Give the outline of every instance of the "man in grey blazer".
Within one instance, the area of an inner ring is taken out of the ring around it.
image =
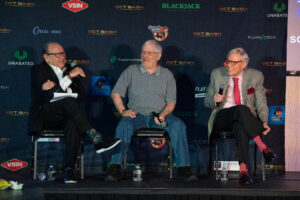
[[[205,106],[213,109],[208,124],[209,140],[213,139],[220,131],[232,131],[237,140],[237,158],[240,164],[239,184],[252,184],[253,180],[249,176],[247,167],[248,155],[248,144],[251,139],[255,142],[264,156],[266,163],[271,162],[276,156],[262,141],[260,135],[262,132],[266,136],[271,130],[267,123],[269,110],[266,102],[265,89],[263,86],[264,76],[260,71],[247,67],[249,59],[248,54],[241,48],[235,48],[228,53],[227,58],[224,63],[225,67],[220,67],[212,71],[211,78],[204,102]]]

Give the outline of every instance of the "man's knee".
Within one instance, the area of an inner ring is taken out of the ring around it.
[[[237,113],[238,112],[241,114],[245,113],[250,112],[250,109],[245,105],[240,105],[236,106]]]

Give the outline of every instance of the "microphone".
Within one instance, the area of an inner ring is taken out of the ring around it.
[[[222,95],[223,93],[224,88],[223,84],[222,84],[219,89],[219,90],[218,94]],[[217,102],[216,105],[216,107],[219,107],[221,104],[221,102]]]
[[[159,114],[155,112],[152,112],[152,115],[158,119],[160,123],[160,124],[162,127],[166,127],[167,126],[167,122],[160,119],[159,118]]]

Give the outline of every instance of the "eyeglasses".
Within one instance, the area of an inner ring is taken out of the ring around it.
[[[144,51],[140,52],[144,55],[147,54],[151,55],[151,56],[157,53],[158,53],[160,52],[155,52],[147,51]]]
[[[65,56],[66,55],[65,52],[60,52],[56,53],[45,53],[48,55],[53,55],[57,58],[62,57],[60,56]]]
[[[235,65],[241,62],[245,62],[240,60],[241,61],[233,61],[226,59],[225,60],[225,64],[227,65],[231,65],[229,64],[234,65]]]

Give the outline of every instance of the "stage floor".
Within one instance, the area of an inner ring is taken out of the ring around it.
[[[114,183],[109,183],[104,181],[105,175],[100,175],[88,176],[83,180],[77,184],[64,184],[60,178],[53,182],[43,181],[33,181],[30,177],[13,179],[24,184],[23,190],[15,191],[8,189],[0,192],[0,200],[27,200],[50,199],[144,199],[142,200],[151,199],[200,199],[200,197],[207,197],[201,199],[213,199],[217,197],[220,199],[239,199],[243,197],[251,200],[253,196],[257,199],[265,198],[263,199],[300,199],[300,172],[290,172],[283,175],[267,175],[267,180],[263,183],[258,176],[255,180],[255,185],[239,185],[238,180],[234,178],[230,179],[228,183],[224,183],[216,182],[213,177],[199,177],[199,181],[186,183],[180,181],[176,179],[169,180],[167,176],[163,176],[160,174],[144,174],[144,178],[142,182],[133,182],[130,178]],[[13,180],[8,178],[5,180]]]

